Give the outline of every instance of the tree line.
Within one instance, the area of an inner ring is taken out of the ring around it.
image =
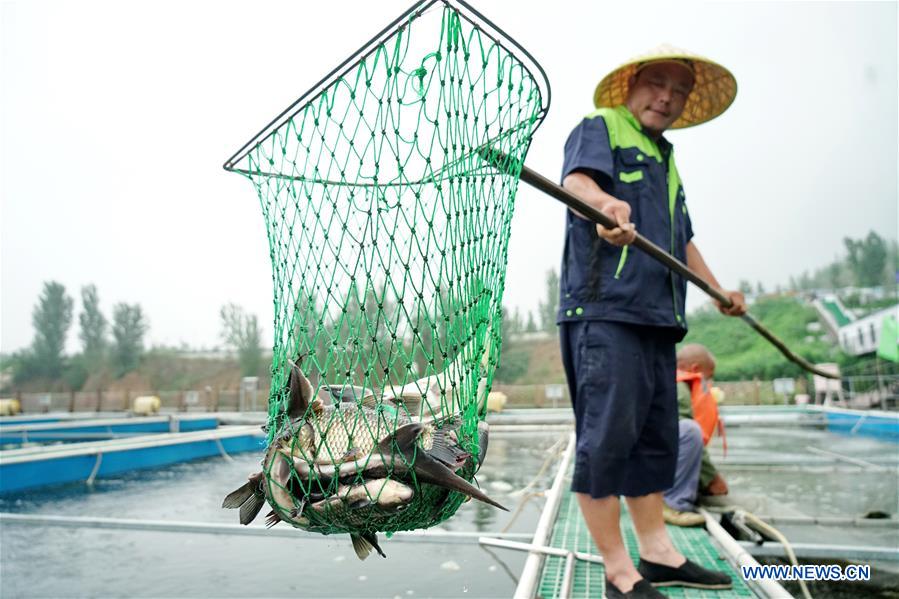
[[[111,319],[101,310],[99,293],[96,285],[91,284],[81,287],[81,311],[77,314],[80,351],[68,356],[66,352],[66,342],[75,317],[74,302],[63,284],[56,281],[46,281],[32,311],[33,340],[29,346],[12,354],[4,363],[12,370],[12,383],[17,386],[37,382],[51,386],[60,383],[70,390],[81,390],[92,375],[116,379],[138,369],[146,353],[145,339],[150,327],[147,315],[138,303],[117,302],[112,308]],[[256,316],[248,314],[236,304],[227,304],[220,309],[221,336],[225,345],[235,350],[242,374],[246,376],[259,374],[263,364],[262,333]]]
[[[556,322],[559,303],[559,289],[560,281],[558,272],[554,269],[550,269],[545,274],[544,280],[543,297],[538,303],[536,319],[532,311],[528,310],[527,316],[523,317],[518,307],[511,309],[505,304],[502,313],[502,341],[503,347],[499,365],[496,372],[496,381],[510,383],[523,377],[530,367],[531,351],[524,344],[511,344],[512,337],[522,333],[545,332],[556,334]]]
[[[143,338],[150,326],[139,304],[117,303],[113,308],[111,322],[101,311],[98,291],[95,285],[87,285],[81,288],[82,309],[78,316],[78,332],[82,352],[68,357],[65,351],[66,341],[74,318],[74,301],[60,282],[50,281],[45,283],[32,312],[33,339],[30,346],[12,355],[10,360],[13,372],[13,382],[17,384],[38,380],[50,382],[61,381],[71,389],[80,389],[92,373],[103,371],[111,372],[117,378],[136,368],[143,352]]]
[[[512,309],[505,305],[502,314],[503,334],[509,336],[523,333],[544,332],[555,332],[559,300],[559,273],[554,269],[550,269],[545,273],[543,298],[538,303],[536,318],[533,312],[529,309],[524,316],[518,306]]]
[[[895,290],[897,266],[899,268],[899,244],[894,240],[885,239],[875,232],[871,230],[864,238],[856,239],[845,237],[842,242],[846,252],[844,256],[835,258],[832,262],[811,272],[806,271],[799,275],[790,277],[786,289],[794,291],[809,291],[821,289],[840,289],[853,286],[862,288],[879,287]],[[755,288],[747,281],[741,281],[739,287],[744,293],[749,292],[765,293],[764,287],[759,282]]]

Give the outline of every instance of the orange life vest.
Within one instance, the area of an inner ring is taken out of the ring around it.
[[[720,420],[717,403],[711,389],[706,384],[701,374],[677,369],[677,382],[687,382],[690,387],[693,418],[701,428],[704,446],[708,444],[716,427],[723,441],[724,450],[726,454],[726,438],[723,421]]]

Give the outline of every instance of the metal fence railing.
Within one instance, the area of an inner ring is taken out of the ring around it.
[[[238,389],[206,389],[171,390],[167,391],[151,390],[75,392],[15,393],[23,413],[40,413],[66,411],[75,412],[103,412],[131,410],[135,398],[146,395],[158,396],[163,411],[190,412],[242,411],[267,411],[267,392],[261,389],[252,397]],[[847,407],[895,409],[899,406],[899,374],[882,375],[862,375],[842,377],[842,397],[833,397],[833,404]],[[723,389],[725,405],[783,405],[795,403],[795,395],[808,394],[810,403],[815,403],[814,393],[809,390],[810,385],[803,377],[795,380],[794,393],[786,394],[778,393],[772,381],[753,380],[747,381],[715,381],[715,385]],[[506,408],[566,408],[570,406],[569,390],[566,384],[524,385],[494,384],[492,390],[506,395]]]

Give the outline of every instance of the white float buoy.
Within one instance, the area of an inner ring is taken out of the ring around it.
[[[132,407],[132,412],[137,415],[147,416],[158,413],[162,402],[158,396],[139,396],[134,399]]]

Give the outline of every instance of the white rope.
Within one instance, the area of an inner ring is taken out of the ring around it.
[[[849,435],[856,435],[857,431],[862,425],[868,417],[868,413],[866,413],[861,416],[853,427],[850,431]]]
[[[874,471],[883,471],[888,470],[888,468],[863,460],[844,455],[839,453],[821,449],[811,446],[806,446],[807,451],[814,453],[827,456],[856,465],[861,466]]]
[[[222,443],[220,438],[216,438],[215,441],[220,452],[222,456],[226,461],[233,462],[234,460],[226,451]]]
[[[737,518],[742,518],[752,524],[756,529],[769,535],[777,539],[782,545],[792,565],[798,566],[798,560],[788,539],[778,530],[760,519],[750,512],[743,510],[738,510],[735,514]],[[798,582],[805,599],[812,599],[805,581],[799,578]]]
[[[737,542],[705,508],[699,508],[699,512],[705,517],[707,531],[727,555],[736,568],[744,566],[758,567],[759,564],[750,553]],[[751,582],[761,591],[762,596],[773,597],[788,597],[792,596],[776,580],[763,578]]]
[[[102,464],[103,452],[98,452],[94,466],[86,482],[87,485],[92,486],[97,475],[101,464]]]
[[[847,526],[863,528],[899,528],[899,519],[892,517],[885,518],[841,517],[815,516],[787,516],[757,515],[758,518],[765,521],[770,524],[805,525],[830,526]]]
[[[508,531],[514,524],[526,504],[532,499],[536,497],[545,497],[545,491],[529,492],[530,489],[536,485],[548,467],[563,451],[565,447],[564,444],[568,436],[567,434],[560,437],[548,451],[549,455],[537,473],[527,485],[520,489],[508,493],[509,497],[522,496],[506,525],[503,527],[502,532]]]

